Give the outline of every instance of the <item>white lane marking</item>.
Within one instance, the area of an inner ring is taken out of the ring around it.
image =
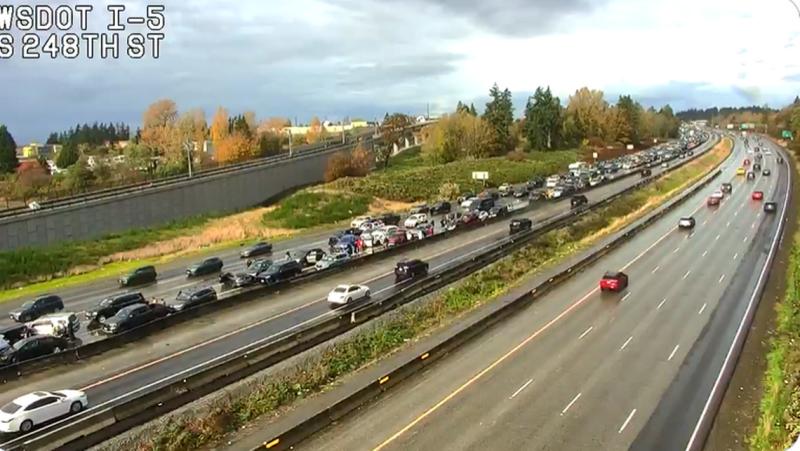
[[[679,345],[676,345],[670,354],[668,358],[668,361],[671,361],[673,357],[674,357],[676,353],[679,348]]]
[[[593,330],[593,326],[590,326],[588,329],[579,336],[579,340],[583,338],[587,335]]]
[[[702,224],[704,226],[707,224],[708,220],[704,220]]]
[[[721,284],[724,280],[725,278],[725,274],[722,274],[718,282],[719,283]]]
[[[683,278],[684,280],[690,275],[691,271],[692,270],[686,270],[688,271],[684,274]]]
[[[736,253],[733,258],[733,260],[736,260],[738,257],[738,253]]]
[[[707,249],[706,251],[704,251],[702,255],[701,256],[701,257],[705,257],[707,255],[708,251]]]
[[[751,229],[754,229],[756,225],[756,223],[752,223],[754,224],[751,224]]]
[[[680,247],[677,247],[673,252],[673,254],[677,253],[680,249]]]
[[[760,211],[758,214],[757,212],[756,218],[759,218],[761,214]]]
[[[632,341],[633,337],[634,336],[630,336],[620,348],[619,350],[621,351],[625,349],[630,342]]]
[[[629,423],[636,412],[636,409],[633,409],[625,421],[619,429],[617,433],[621,434]]]
[[[719,240],[720,238],[720,234],[718,234],[715,239],[715,241]]]
[[[699,312],[698,311],[698,315],[702,315],[702,314],[706,308],[707,307],[707,303],[704,303]]]
[[[739,211],[737,210],[734,214],[735,217],[738,216]]]
[[[632,293],[630,293],[630,292],[626,294],[621,300],[621,302],[623,302],[627,300],[631,295]]]
[[[667,299],[665,297],[658,306],[657,309],[658,310],[660,310],[662,306],[666,303]]]
[[[657,266],[652,270],[652,274],[655,274],[660,268],[660,266]]]
[[[509,397],[509,399],[513,399],[521,392],[533,382],[533,379],[530,379]]]
[[[572,400],[561,412],[561,416],[563,416],[574,404],[581,396],[581,393],[578,393]]]
[[[743,242],[746,242],[748,238],[746,235],[743,240]]]
[[[730,227],[730,222],[729,220],[726,224],[726,228]]]

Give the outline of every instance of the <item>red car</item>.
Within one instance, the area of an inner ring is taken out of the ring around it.
[[[754,191],[752,194],[752,199],[755,200],[763,200],[764,194],[762,191]]]
[[[719,206],[720,204],[720,199],[717,197],[712,197],[714,196],[707,198],[707,205],[710,206]]]
[[[406,243],[408,241],[407,234],[405,229],[398,229],[400,228],[394,230],[391,234],[388,235],[387,240],[387,246],[394,246]]]
[[[614,272],[610,271],[605,273],[603,277],[600,281],[600,290],[603,292],[608,291],[619,292],[628,287],[628,276],[624,273],[620,271]]]
[[[743,166],[748,166],[750,165],[750,161],[749,159],[745,159],[743,162]]]

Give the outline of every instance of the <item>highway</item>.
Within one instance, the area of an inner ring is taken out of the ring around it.
[[[425,370],[295,448],[304,450],[517,449],[558,450],[603,449],[671,450],[684,449],[707,399],[754,288],[753,276],[761,272],[764,251],[772,244],[786,191],[787,166],[775,164],[774,156],[766,157],[764,166],[772,169],[773,175],[748,182],[734,173],[746,155],[740,141],[733,156],[723,165],[724,175],[626,244],[502,324],[496,326]],[[630,276],[630,288],[621,294],[600,294],[597,282],[606,269],[622,269]],[[717,209],[705,206],[705,198],[724,181],[732,181],[734,189]],[[764,190],[766,200],[778,201],[779,213],[765,216],[761,202],[750,200],[752,190]],[[675,228],[680,217],[693,214],[698,224],[692,233]]]
[[[4,384],[0,400],[1,405],[22,394],[37,390],[71,388],[86,390],[94,408],[98,408],[125,395],[148,389],[156,384],[181,377],[186,372],[226,354],[289,332],[313,320],[333,314],[324,299],[330,289],[338,283],[365,283],[371,287],[374,300],[378,300],[395,292],[393,269],[396,261],[408,258],[420,258],[430,262],[431,272],[453,264],[493,244],[508,235],[508,221],[498,221],[416,249],[405,251],[389,259],[338,273],[324,279],[288,288],[259,300],[190,321],[126,346],[73,366],[56,368],[31,375],[21,380]],[[540,221],[569,209],[569,199],[557,202],[540,204],[537,208],[519,215]],[[586,193],[590,201],[599,200],[636,183],[641,178],[633,176],[604,185]],[[654,167],[654,175],[663,169]]]

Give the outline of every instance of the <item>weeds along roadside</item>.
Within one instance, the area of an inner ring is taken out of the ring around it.
[[[318,354],[269,376],[261,374],[248,379],[247,389],[228,396],[218,397],[190,415],[174,414],[164,421],[155,421],[129,434],[102,445],[97,449],[191,450],[209,445],[264,415],[274,415],[296,401],[319,392],[342,377],[391,354],[407,343],[447,325],[460,316],[502,295],[525,279],[570,255],[586,249],[603,237],[615,232],[651,211],[701,178],[731,153],[731,141],[724,141],[708,154],[665,176],[645,188],[621,197],[603,209],[587,214],[570,227],[549,232],[525,247],[433,296],[427,301],[409,305],[376,321],[346,338],[331,345],[323,346]]]

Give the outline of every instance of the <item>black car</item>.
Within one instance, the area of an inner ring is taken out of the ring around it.
[[[465,192],[460,195],[457,199],[457,201],[459,204],[469,199],[476,197],[476,195],[472,192]]]
[[[452,206],[450,202],[446,201],[441,201],[434,204],[430,209],[430,215],[436,215],[447,214],[451,212]]]
[[[157,277],[156,269],[152,266],[146,266],[144,267],[138,268],[126,275],[120,277],[119,284],[124,287],[140,285],[155,282]]]
[[[777,211],[777,204],[774,202],[766,202],[764,205],[764,211],[767,213],[773,213]]]
[[[727,183],[723,183],[721,187],[722,192],[727,193],[731,193],[732,191],[732,185],[733,184],[725,182]]]
[[[531,219],[525,218],[520,218],[518,219],[514,219],[510,222],[509,227],[510,234],[515,234],[524,231],[531,230],[533,224]]]
[[[216,273],[221,271],[223,267],[223,261],[218,257],[211,257],[188,267],[186,271],[188,277],[193,277]]]
[[[166,316],[170,313],[169,307],[161,304],[145,304],[135,304],[127,306],[117,312],[114,316],[107,319],[103,322],[102,329],[105,334],[114,334],[126,331]]]
[[[509,212],[507,206],[502,206],[496,205],[490,209],[488,213],[488,217],[491,218],[502,217],[506,216]]]
[[[544,187],[545,183],[545,179],[542,177],[535,177],[528,181],[526,185],[531,189],[540,188]]]
[[[523,198],[529,195],[529,192],[525,189],[521,187],[518,187],[513,190],[512,195],[515,198]]]
[[[678,223],[678,227],[682,229],[692,229],[696,226],[696,221],[694,217],[682,217],[684,218],[680,218]]]
[[[247,258],[255,256],[260,255],[268,254],[272,252],[272,244],[265,242],[259,242],[241,251],[240,256],[242,258]]]
[[[771,174],[771,173],[770,169],[765,168],[764,170],[763,168],[762,175],[765,176],[770,176]]]
[[[92,309],[88,310],[85,314],[86,318],[91,321],[96,319],[101,321],[106,318],[112,317],[121,309],[130,305],[146,302],[144,296],[138,292],[133,293],[124,293],[109,297],[102,300]]]
[[[382,222],[386,225],[398,225],[401,219],[400,215],[399,215],[392,213],[388,213],[382,215],[377,218],[377,220]]]
[[[431,208],[429,205],[425,204],[421,204],[419,205],[413,206],[410,210],[410,214],[416,214],[423,213],[427,214],[430,213]]]
[[[492,188],[491,189],[487,189],[480,193],[478,196],[480,198],[490,199],[497,200],[500,198],[500,194],[499,190]]]
[[[760,171],[762,169],[760,164],[758,163],[754,163],[753,166],[753,171],[756,172]]]
[[[475,210],[476,211],[484,211],[489,212],[495,205],[494,199],[490,198],[479,198],[472,201],[467,209],[471,211]]]
[[[299,263],[304,266],[313,266],[325,256],[326,252],[319,248],[316,248],[305,251],[302,255]]]
[[[31,301],[25,302],[20,308],[13,310],[9,313],[10,318],[17,322],[29,322],[38,318],[43,315],[57,312],[63,310],[64,306],[62,299],[58,296],[54,295],[43,295]]]
[[[402,261],[397,264],[395,270],[395,283],[414,278],[427,276],[429,269],[429,263],[416,259],[414,260]]]
[[[257,280],[255,275],[244,272],[234,273],[227,272],[219,275],[219,281],[222,285],[224,289],[242,288],[256,283]]]
[[[198,288],[179,291],[174,301],[169,304],[169,306],[172,310],[179,311],[185,310],[200,304],[217,300],[217,294],[213,287],[201,287],[203,288]]]
[[[0,327],[0,338],[4,341],[10,346],[20,340],[26,338],[30,334],[30,330],[28,328],[25,324],[14,324],[12,325]],[[0,348],[0,354],[4,349],[5,348]]]
[[[641,176],[643,177],[647,177],[652,175],[652,171],[649,169],[642,169],[640,172]]]
[[[748,172],[747,173],[747,177],[746,175],[747,180],[755,180],[755,172],[751,171],[750,171]]]
[[[0,366],[9,365],[60,352],[69,348],[69,342],[64,338],[47,335],[35,335],[30,337],[24,338],[18,341],[12,346],[0,353]]]
[[[588,204],[588,198],[584,195],[576,195],[571,198],[570,203],[572,209],[580,208],[581,207]]]
[[[273,285],[293,278],[302,273],[303,267],[295,260],[283,260],[278,262],[274,262],[267,270],[258,275],[257,279],[261,284],[268,285]]]

